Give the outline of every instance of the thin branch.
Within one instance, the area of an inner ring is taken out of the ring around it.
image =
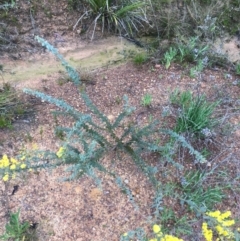
[[[73,27],[73,32],[75,29],[78,25],[82,18],[90,12],[91,11],[88,11],[86,12],[78,19],[76,23]]]

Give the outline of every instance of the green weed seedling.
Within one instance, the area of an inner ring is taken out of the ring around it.
[[[165,64],[166,69],[168,69],[173,61],[174,61],[177,54],[177,49],[170,47],[170,48],[164,55],[163,61]]]
[[[239,62],[236,66],[236,74],[239,75],[240,75],[240,64]]]
[[[60,140],[64,140],[65,136],[65,135],[64,131],[60,129],[57,127],[56,127],[54,132],[56,137],[60,139]]]
[[[2,235],[0,237],[1,240],[8,240],[10,239],[14,241],[34,241],[38,240],[35,238],[37,238],[34,232],[30,232],[30,227],[31,227],[29,222],[21,222],[19,217],[20,213],[19,209],[18,212],[10,214],[10,218],[9,223],[6,224],[5,229],[5,233]]]
[[[208,45],[203,46],[199,41],[199,40],[198,36],[194,38],[190,38],[187,43],[177,43],[177,50],[176,61],[178,61],[181,63],[193,63],[196,65],[190,69],[190,73],[189,74],[191,78],[195,78],[199,73],[201,73],[204,68],[208,63],[208,59],[209,59],[207,55]]]
[[[197,73],[196,69],[195,68],[195,67],[191,68],[190,67],[189,75],[191,78],[195,78]]]
[[[187,91],[181,92],[177,89],[173,91],[170,95],[170,102],[175,105],[182,106],[186,105],[192,101],[192,95],[190,91]]]
[[[141,104],[145,107],[150,107],[152,102],[152,95],[150,94],[146,94],[142,97]]]
[[[12,127],[11,120],[10,122],[9,116],[4,115],[6,114],[1,114],[3,115],[0,115],[0,128],[7,128],[11,129]]]
[[[203,62],[202,60],[199,60],[196,66],[195,66],[190,69],[190,73],[189,74],[191,78],[194,78],[203,71],[204,67]]]
[[[144,64],[147,60],[147,54],[145,53],[138,53],[134,56],[133,60],[134,64],[139,65],[140,65]]]
[[[176,234],[178,236],[184,235],[188,234],[188,235],[192,234],[192,229],[189,223],[187,216],[185,216],[177,217],[173,209],[165,207],[161,213],[159,214],[161,215],[160,222],[163,228],[163,231],[167,233],[169,232],[172,233]]]

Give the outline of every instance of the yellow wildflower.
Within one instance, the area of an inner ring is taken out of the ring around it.
[[[159,225],[155,224],[153,226],[153,231],[156,235],[157,234],[161,231],[161,227]]]
[[[231,215],[231,211],[226,211],[226,212],[221,214],[221,218],[224,219],[229,218]]]
[[[160,240],[163,241],[183,241],[183,240],[171,235],[166,235]]]
[[[19,166],[23,169],[26,168],[26,164],[22,163],[24,164],[22,164]]]
[[[15,170],[16,169],[16,165],[14,164],[13,164],[10,166],[10,170]]]
[[[157,238],[162,237],[163,233],[161,232],[160,232],[156,234],[156,237],[159,237]]]
[[[37,150],[38,149],[38,145],[35,143],[32,144],[32,149],[35,150]]]
[[[219,210],[218,210],[211,212],[207,212],[206,214],[211,217],[216,218],[220,217],[221,213]]]
[[[228,227],[232,226],[236,223],[235,222],[234,220],[225,220],[227,221],[223,221],[222,224],[223,226]]]
[[[62,147],[61,146],[56,154],[58,157],[59,158],[61,158],[63,155],[65,151],[66,150]]]
[[[216,229],[221,237],[222,236],[223,236],[229,239],[232,239],[234,237],[234,233],[230,230],[228,228],[224,228],[228,226],[225,226],[218,225],[217,224]],[[230,221],[234,221],[235,224],[235,221],[233,220],[228,220]]]
[[[9,160],[7,156],[7,155],[4,154],[1,160],[0,161],[0,168],[5,168],[9,166],[10,164]]]
[[[22,161],[24,161],[26,158],[26,156],[23,156],[19,159]]]
[[[218,224],[215,228],[220,236],[222,236],[226,237],[230,236],[229,232],[221,226],[219,225]]]
[[[123,236],[124,237],[128,236],[128,233],[124,233]]]
[[[206,222],[205,221],[202,225],[202,231],[203,235],[206,240],[207,241],[212,241],[213,235],[213,233],[211,229],[208,229],[208,226]]]
[[[10,160],[12,164],[18,164],[18,161],[16,159],[12,158]]]
[[[9,180],[9,175],[7,174],[5,174],[3,178],[3,182],[4,180],[5,182]]]
[[[216,219],[218,223],[222,224],[222,226],[226,226],[227,227],[231,226],[235,224],[235,221],[233,220],[223,220],[229,218],[231,215],[231,211],[227,211],[223,213],[221,213],[218,209],[217,211],[211,212],[206,213],[207,215]]]
[[[155,237],[154,239],[150,239],[149,241],[157,241],[157,239]]]

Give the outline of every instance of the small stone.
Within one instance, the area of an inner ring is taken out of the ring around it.
[[[237,79],[231,83],[236,86],[236,85],[240,85],[240,80],[238,79]]]
[[[126,179],[125,178],[124,183],[128,184],[130,182]]]
[[[90,192],[89,195],[90,199],[94,200],[95,201],[99,200],[100,199],[102,195],[102,191],[101,190],[97,188],[93,188]]]
[[[114,120],[114,116],[112,115],[108,115],[108,117],[106,117],[110,120],[108,121],[113,121]]]
[[[158,69],[162,66],[160,64],[156,64],[155,67],[157,69]]]
[[[232,75],[230,74],[225,74],[225,78],[228,79],[232,79]]]

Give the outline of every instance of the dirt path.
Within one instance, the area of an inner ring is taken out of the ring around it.
[[[77,44],[69,43],[64,43],[56,46],[58,50],[71,65],[76,68],[81,68],[89,70],[89,71],[121,63],[134,55],[134,53],[141,50],[121,37],[111,37],[91,42],[83,41]],[[28,83],[32,84],[40,80],[45,79],[63,69],[61,65],[51,53],[47,53],[43,48],[39,53],[29,56],[28,59],[23,59],[14,61],[4,60],[2,62],[4,69],[2,76],[5,81],[20,85],[24,83],[28,86]]]

